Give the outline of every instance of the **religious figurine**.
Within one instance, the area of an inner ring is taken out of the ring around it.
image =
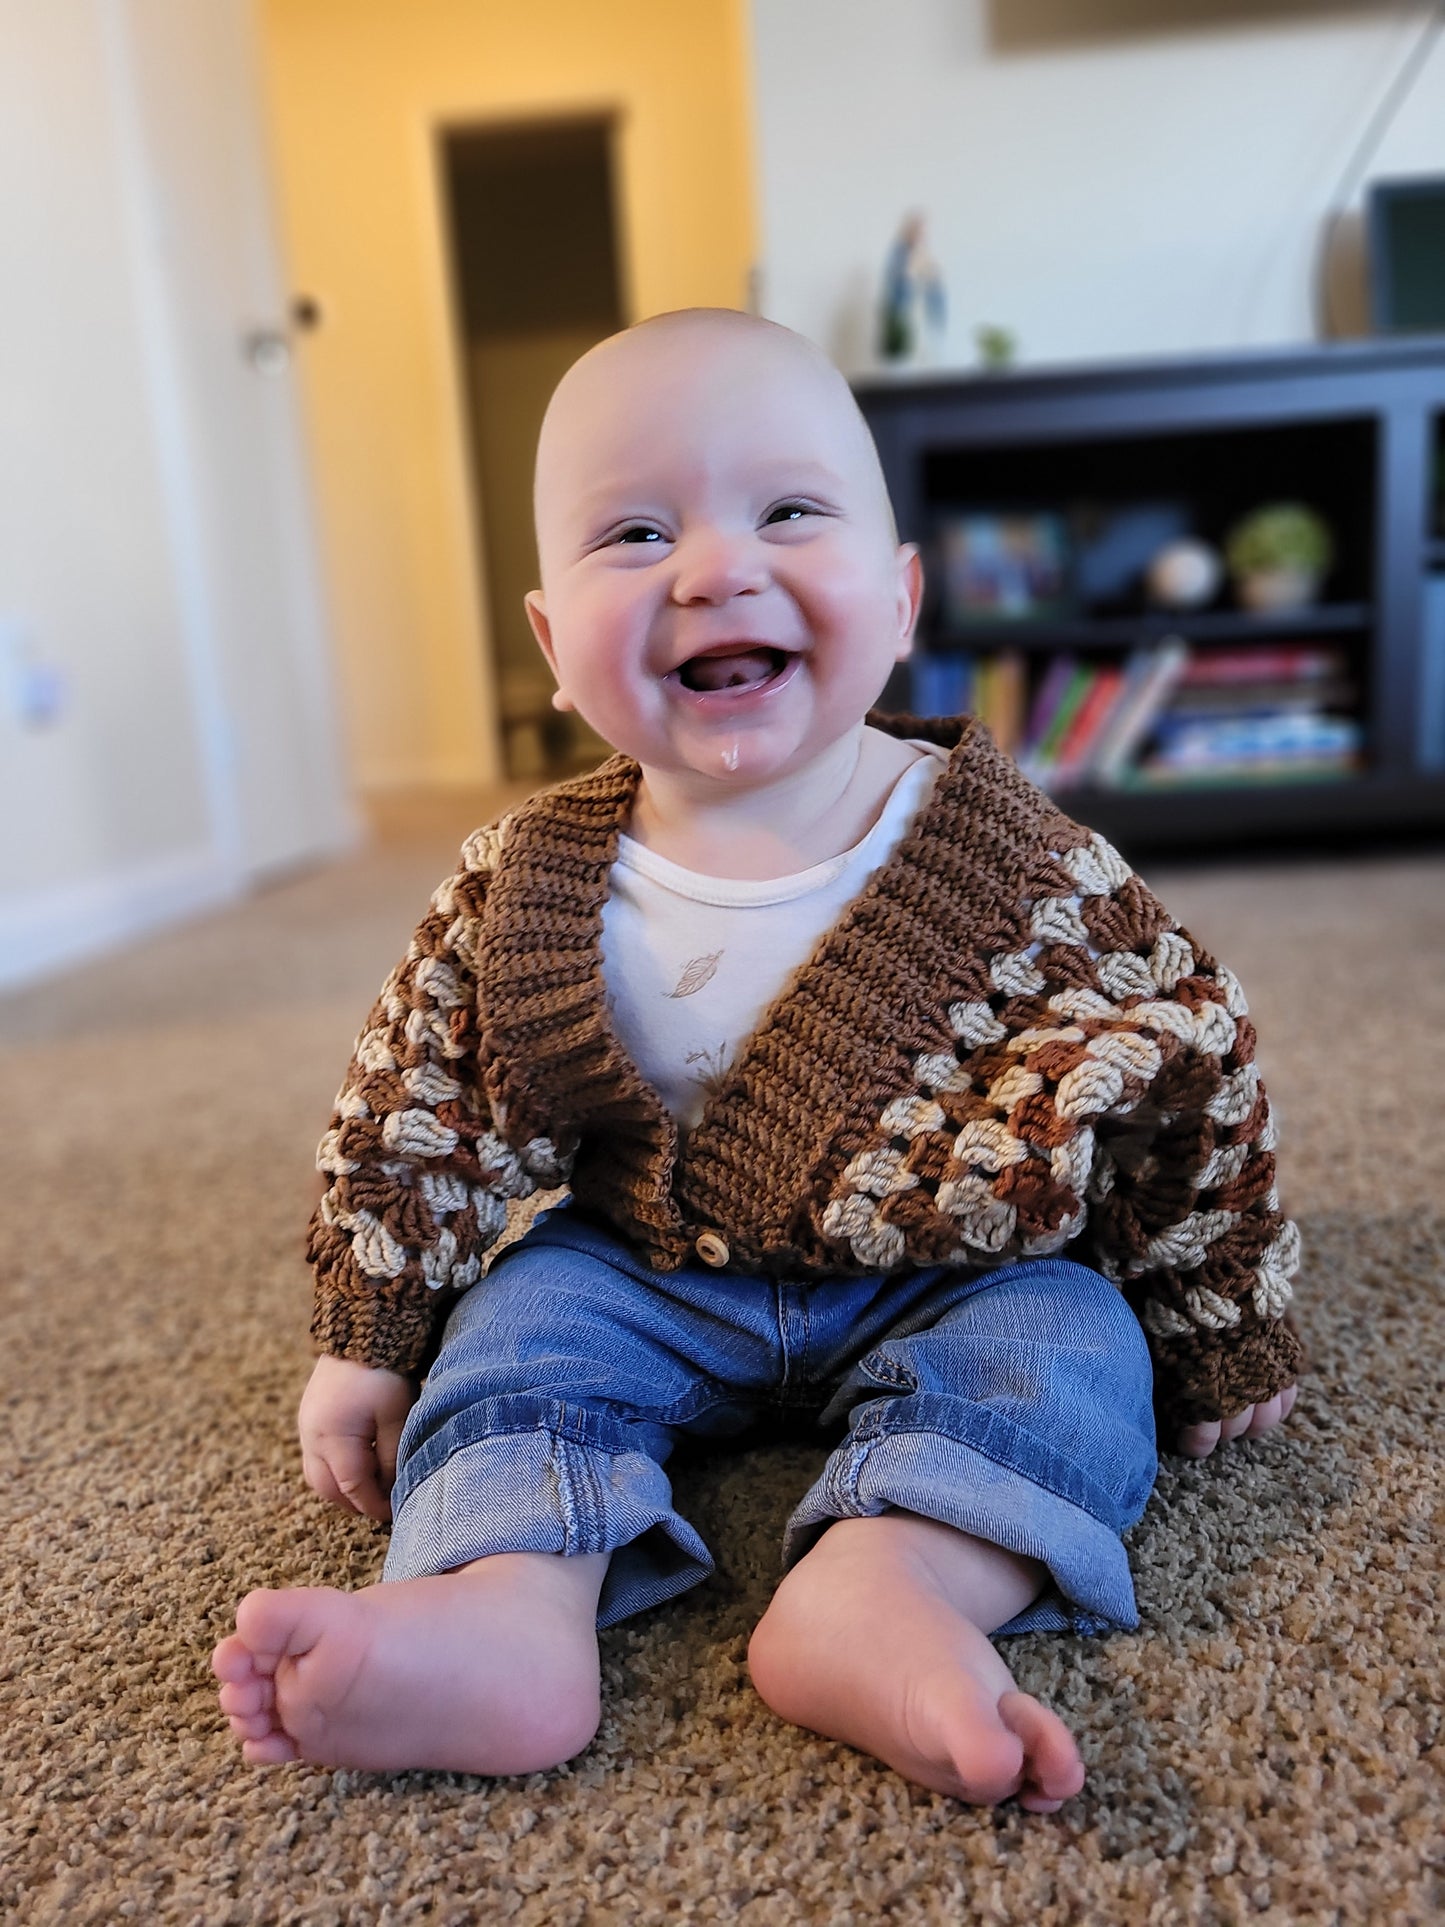
[[[924,217],[915,211],[906,217],[890,250],[885,267],[881,308],[879,348],[884,361],[899,364],[926,364],[938,361],[946,315],[946,302],[941,274],[927,247]]]

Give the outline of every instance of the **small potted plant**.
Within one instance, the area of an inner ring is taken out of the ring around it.
[[[1273,611],[1301,608],[1315,601],[1333,559],[1333,543],[1329,527],[1315,511],[1300,503],[1283,502],[1264,506],[1251,513],[1232,528],[1225,542],[1225,556],[1241,603],[1250,610]]]

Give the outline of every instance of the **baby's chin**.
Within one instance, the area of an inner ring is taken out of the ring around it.
[[[696,792],[698,779],[719,799],[778,788],[788,790],[789,807],[797,807],[798,785],[814,774],[834,788],[838,763],[856,758],[864,725],[861,720],[842,731],[813,734],[779,719],[766,725],[688,733],[675,742],[665,767],[657,766],[656,775],[685,783]]]

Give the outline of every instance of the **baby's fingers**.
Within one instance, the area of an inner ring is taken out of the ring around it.
[[[375,1449],[379,1468],[381,1490],[388,1495],[394,1483],[400,1441],[404,1419],[382,1420],[378,1426]]]
[[[1212,1421],[1181,1427],[1177,1439],[1177,1449],[1186,1456],[1202,1459],[1209,1456],[1220,1442],[1243,1437],[1256,1438],[1289,1416],[1297,1395],[1297,1388],[1291,1385],[1267,1401],[1246,1407],[1222,1421]]]
[[[1287,1418],[1295,1402],[1298,1387],[1290,1386],[1255,1408],[1247,1436],[1256,1437],[1267,1431]]]
[[[303,1451],[303,1471],[307,1481],[328,1502],[350,1507],[365,1515],[382,1521],[390,1517],[390,1505],[377,1480],[376,1457],[370,1445],[357,1438],[332,1436],[320,1441],[315,1452]]]
[[[1211,1421],[1182,1428],[1179,1435],[1179,1450],[1186,1455],[1202,1459],[1208,1457],[1222,1440],[1230,1441],[1244,1434],[1252,1425],[1256,1408],[1251,1405],[1221,1421]]]
[[[1219,1442],[1222,1428],[1218,1421],[1210,1421],[1182,1427],[1178,1436],[1178,1450],[1185,1455],[1199,1459],[1208,1458]]]

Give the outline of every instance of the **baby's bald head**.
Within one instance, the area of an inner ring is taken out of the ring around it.
[[[717,401],[771,387],[797,402],[804,431],[826,436],[832,460],[844,464],[877,512],[890,543],[897,544],[892,511],[873,440],[844,376],[811,341],[778,324],[734,310],[697,308],[654,316],[598,343],[573,364],[556,388],[544,416],[537,452],[534,503],[544,579],[577,497],[600,464],[627,464],[630,433],[645,415],[665,411],[676,429],[706,441]]]
[[[921,583],[915,550],[899,548],[876,450],[847,383],[812,343],[774,324],[725,309],[664,314],[601,342],[567,372],[547,411],[539,441],[535,499],[542,586],[527,597],[528,616],[558,683],[554,703],[579,710],[600,736],[651,770],[726,771],[734,789],[858,736],[892,668],[908,651]],[[720,762],[740,747],[742,765]]]

